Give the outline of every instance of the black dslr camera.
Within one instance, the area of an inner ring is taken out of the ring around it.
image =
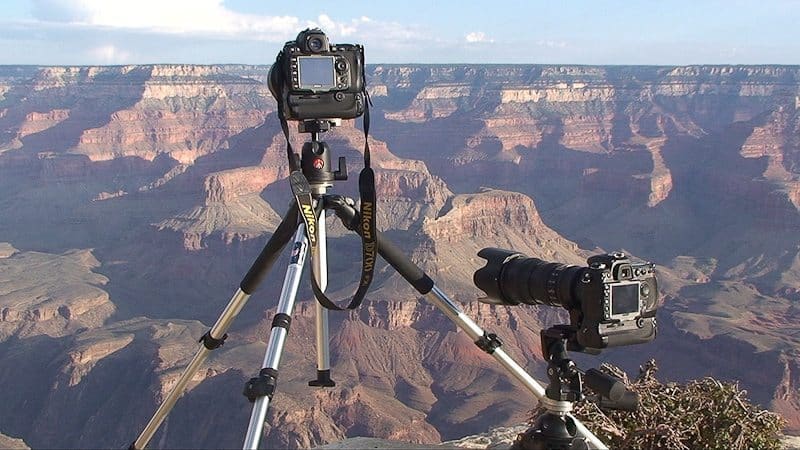
[[[593,256],[587,259],[587,268],[544,261],[511,251],[494,248],[484,248],[477,255],[486,260],[486,266],[476,271],[473,278],[475,285],[489,296],[481,302],[506,305],[531,304],[543,304],[563,307],[569,311],[570,325],[575,331],[575,338],[570,340],[568,349],[593,353],[602,348],[645,343],[654,339],[656,335],[656,312],[658,305],[658,294],[654,263],[633,263],[621,252]]]
[[[366,101],[364,71],[364,49],[362,45],[344,44],[330,44],[326,35],[319,29],[307,29],[298,34],[296,40],[287,42],[279,54],[269,73],[269,88],[281,107],[285,118],[291,120],[352,119],[363,115]]]

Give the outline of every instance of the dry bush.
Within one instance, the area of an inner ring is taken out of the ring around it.
[[[639,409],[635,412],[602,410],[595,404],[585,400],[576,404],[574,415],[611,448],[638,449],[743,449],[780,449],[784,421],[780,416],[750,403],[746,397],[746,391],[740,389],[736,383],[721,382],[709,377],[688,382],[684,385],[673,383],[663,384],[655,378],[656,368],[655,360],[651,360],[640,369],[639,377],[633,382],[629,381],[626,374],[619,368],[604,364],[600,370],[623,380],[629,390],[636,392],[639,396]]]

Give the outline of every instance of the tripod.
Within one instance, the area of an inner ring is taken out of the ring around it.
[[[543,356],[548,362],[547,371],[549,382],[545,392],[546,396],[541,401],[547,412],[540,415],[533,427],[527,430],[512,446],[512,450],[583,450],[588,448],[587,436],[579,436],[578,429],[579,422],[569,415],[574,403],[583,399],[582,387],[584,382],[599,396],[599,404],[603,407],[611,409],[635,410],[638,402],[638,396],[633,392],[627,391],[624,384],[596,369],[590,369],[582,373],[572,360],[568,358],[567,351],[571,343],[577,342],[575,326],[557,325],[541,331],[541,341]]]
[[[297,204],[292,204],[279,225],[241,282],[239,287],[213,326],[199,341],[201,345],[177,382],[138,437],[131,445],[131,449],[144,449],[185,390],[188,383],[212,350],[220,347],[227,337],[226,331],[289,241],[293,241],[290,263],[287,268],[262,367],[257,377],[251,379],[245,384],[244,394],[254,403],[243,448],[257,449],[268,407],[276,389],[280,359],[292,320],[291,316],[309,245],[305,224],[298,221],[299,210]],[[312,140],[303,145],[301,160],[302,171],[311,186],[317,220],[312,236],[317,240],[318,250],[312,259],[313,274],[319,287],[324,290],[327,282],[325,211],[333,211],[348,230],[361,234],[359,226],[360,214],[353,206],[354,202],[346,197],[327,193],[334,181],[347,179],[345,159],[340,156],[337,171],[331,171],[329,149],[326,143],[318,140],[319,134],[338,124],[334,120],[314,120],[300,123],[300,132],[311,133]],[[502,344],[495,334],[486,332],[473,321],[417,266],[390,241],[380,238],[378,242],[378,253],[413,287],[468,335],[479,348],[492,356],[513,376],[539,399],[545,401],[545,390],[532,377],[500,348]],[[335,385],[330,373],[330,355],[328,343],[328,311],[317,302],[316,310],[317,378],[308,385],[326,387]],[[607,448],[579,422],[574,420],[575,429],[598,449]]]

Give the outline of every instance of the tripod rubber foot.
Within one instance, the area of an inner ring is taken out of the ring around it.
[[[317,379],[309,381],[308,385],[312,387],[333,387],[337,384],[331,379],[330,373],[330,369],[325,370],[317,370]]]
[[[579,437],[573,420],[572,418],[550,413],[548,412],[539,417],[535,425],[517,437],[510,450],[589,450],[588,445],[583,437]]]

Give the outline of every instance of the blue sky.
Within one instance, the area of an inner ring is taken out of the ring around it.
[[[331,0],[324,2],[305,0],[3,0],[0,4],[0,64],[49,64],[222,63],[270,64],[284,42],[294,38],[299,31],[310,26],[320,26],[334,43],[364,43],[368,63],[520,63],[563,64],[800,64],[800,0],[693,0],[629,1],[615,0],[515,0],[475,1],[415,0],[385,1]]]

